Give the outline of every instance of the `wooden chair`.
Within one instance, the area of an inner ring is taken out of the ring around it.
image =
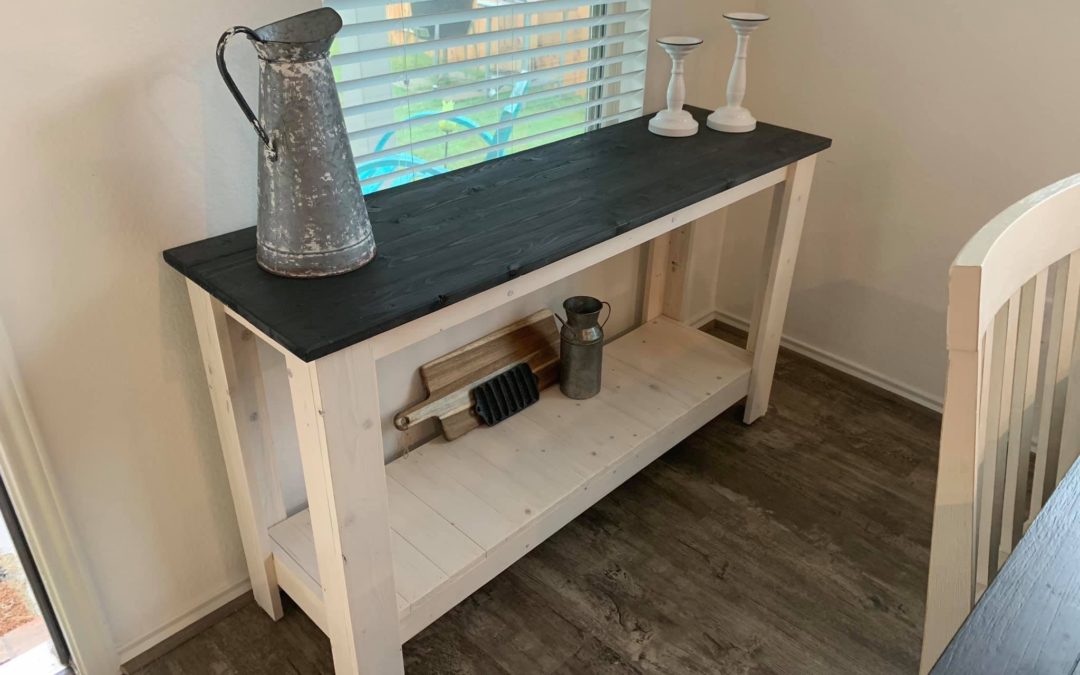
[[[936,493],[921,671],[928,672],[1077,456],[1080,446],[1080,340],[1076,340],[1080,283],[1080,173],[1033,193],[998,215],[965,245],[950,269],[947,341],[949,359]]]

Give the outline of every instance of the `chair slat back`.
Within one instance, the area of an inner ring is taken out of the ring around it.
[[[1076,175],[1034,193],[993,219],[968,242],[950,269],[947,343],[949,358],[938,473],[921,671],[927,673],[1003,564],[1079,453],[1080,449],[1080,177]]]

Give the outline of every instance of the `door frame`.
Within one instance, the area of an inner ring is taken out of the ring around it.
[[[71,654],[72,666],[79,674],[120,673],[119,656],[102,611],[99,598],[62,507],[49,461],[33,416],[8,335],[0,319],[0,470],[37,568]]]

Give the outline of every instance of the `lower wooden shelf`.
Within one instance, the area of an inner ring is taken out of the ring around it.
[[[544,391],[539,402],[495,427],[478,429],[454,441],[435,440],[386,465],[401,639],[406,641],[674,445],[747,394],[752,355],[746,351],[661,316],[605,346],[602,392],[586,402],[567,399],[554,387]],[[279,586],[325,631],[326,623],[309,513],[305,510],[269,528]]]

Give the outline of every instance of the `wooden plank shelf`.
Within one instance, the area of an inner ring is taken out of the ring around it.
[[[495,427],[478,429],[454,441],[434,440],[386,466],[393,559],[401,640],[407,640],[700,426],[748,394],[752,357],[748,352],[661,315],[606,346],[602,392],[591,400],[575,401],[562,396],[557,387],[544,390],[540,402]],[[310,515],[307,509],[269,528],[278,582],[325,632],[326,621]]]

